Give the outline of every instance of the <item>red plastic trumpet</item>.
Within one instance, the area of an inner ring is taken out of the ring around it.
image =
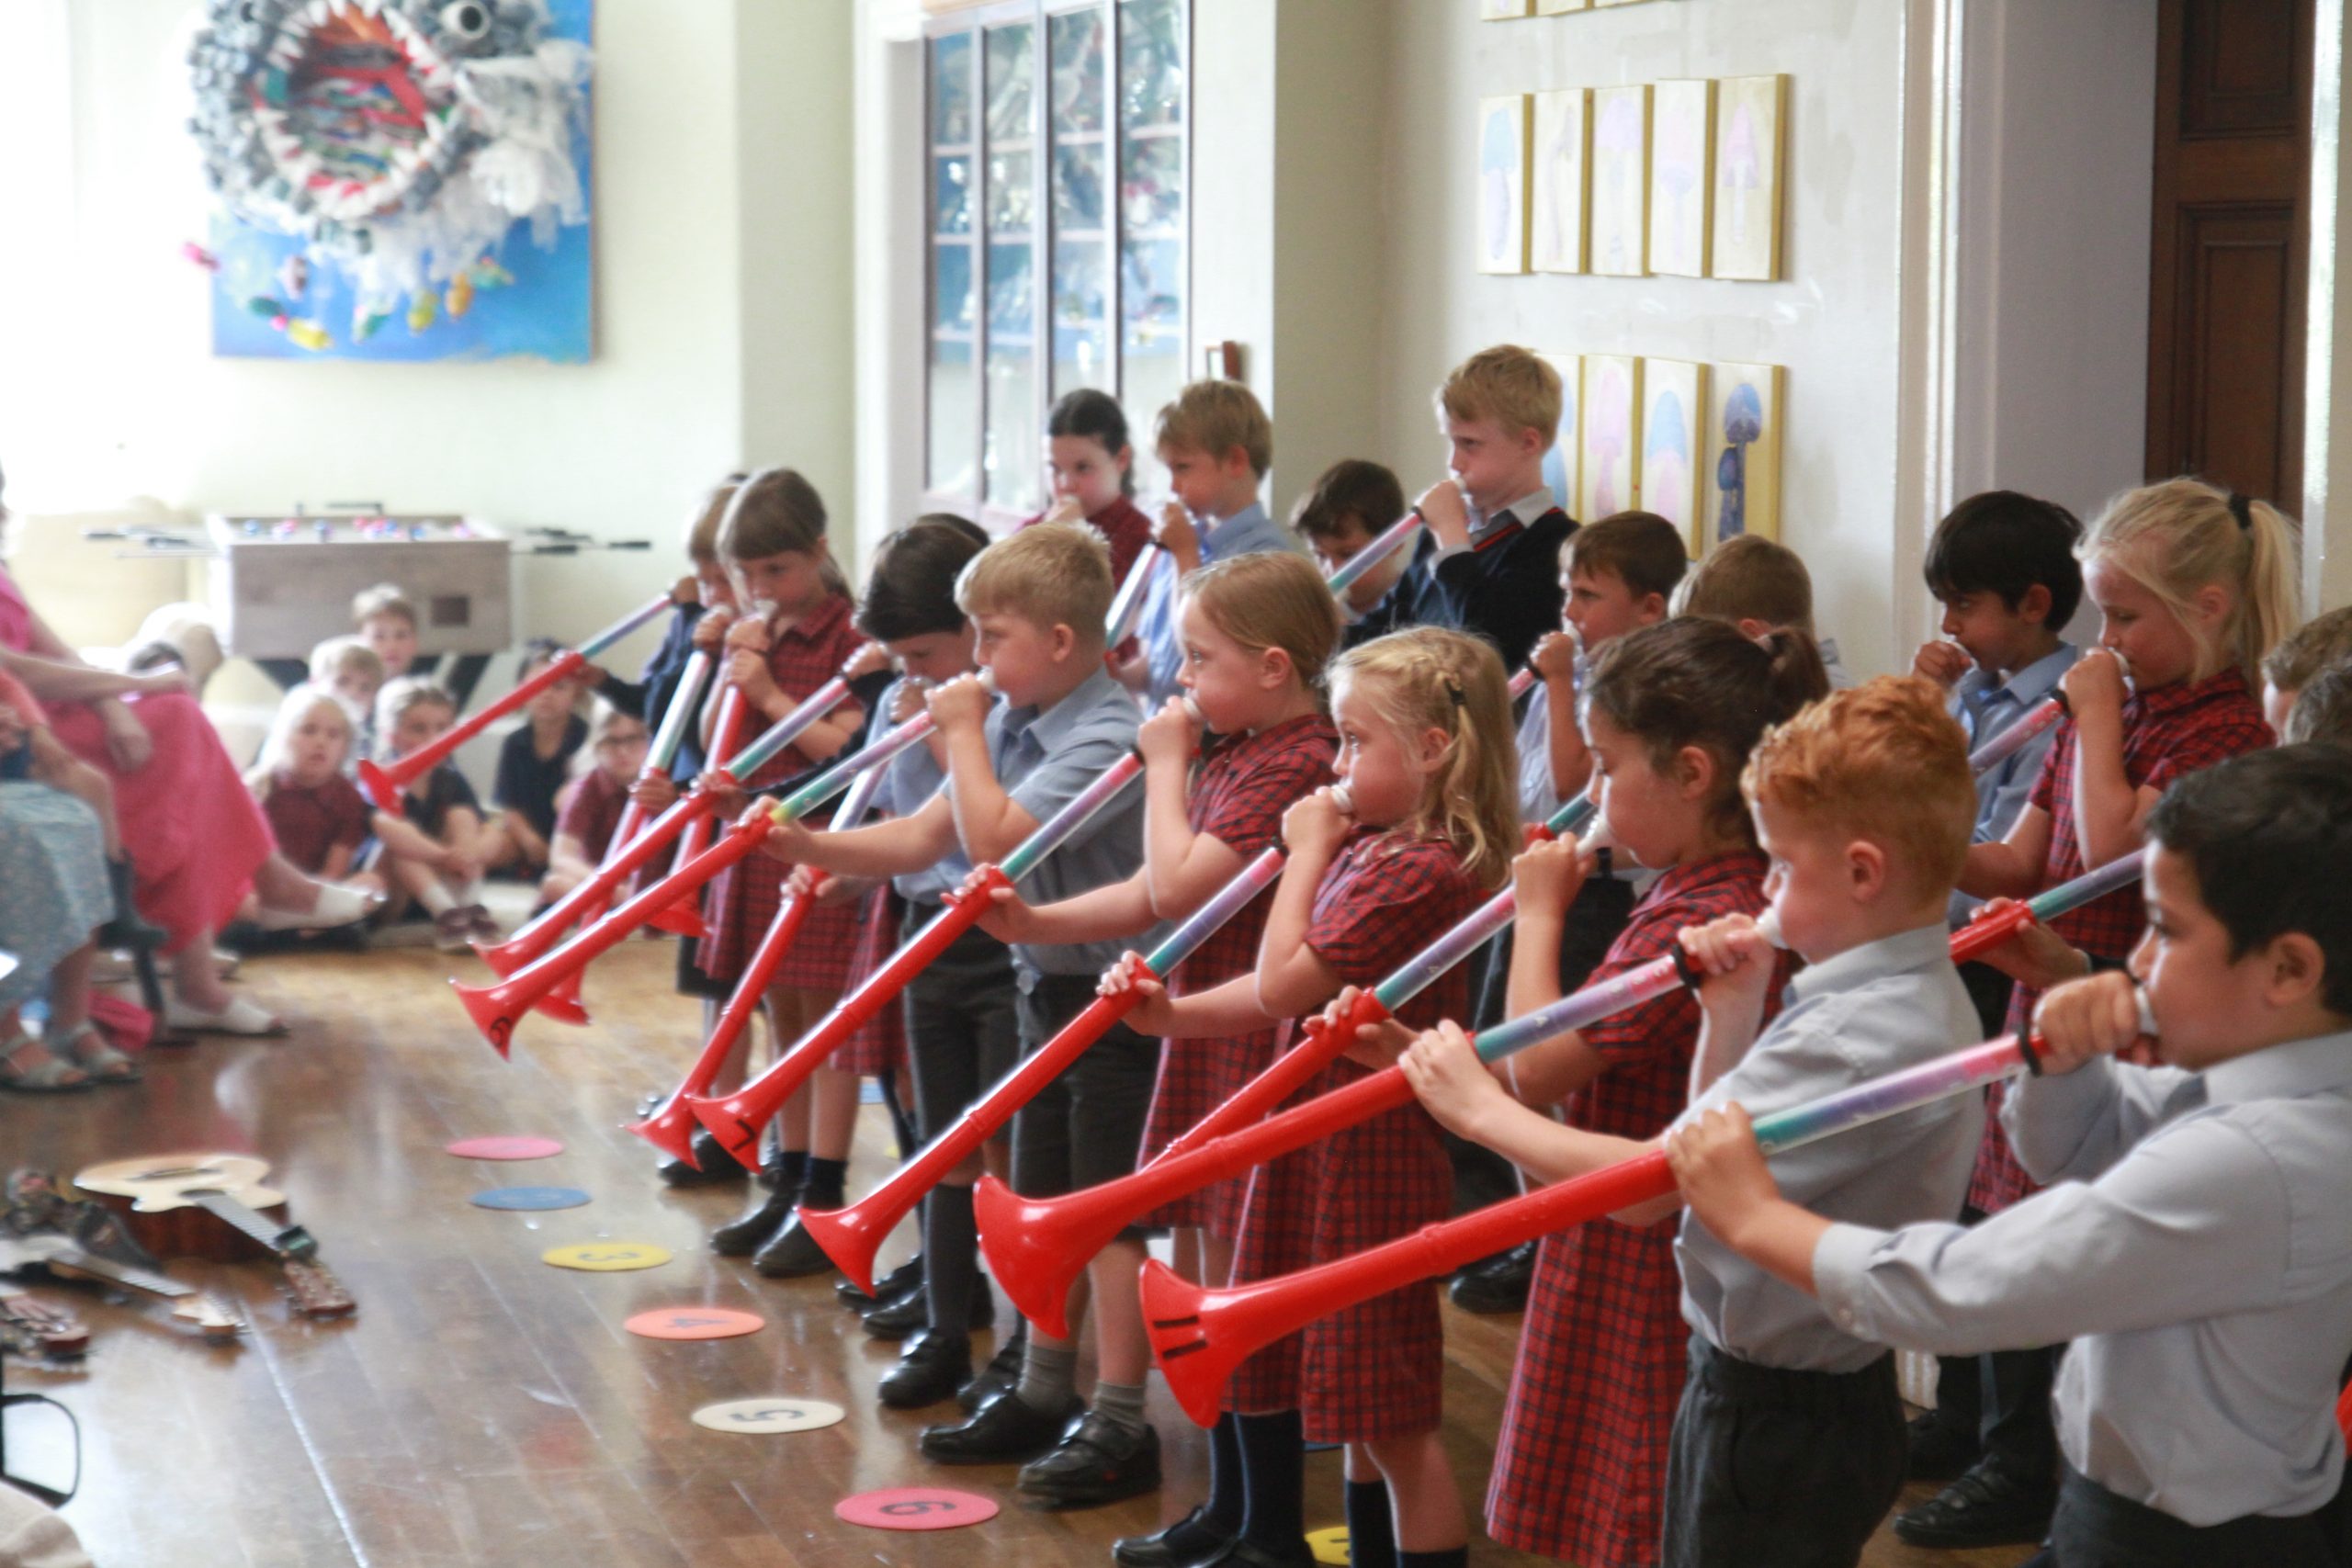
[[[763,999],[770,979],[817,903],[815,897],[786,896],[746,966],[702,1051],[682,1082],[655,1112],[627,1129],[699,1169],[691,1144],[695,1120],[684,1100],[707,1094],[712,1081]],[[878,765],[861,773],[848,794],[838,818],[842,826],[854,825],[864,817],[885,777],[886,765]]]
[[[680,682],[650,746],[637,782],[668,776],[714,663],[707,651],[695,650],[681,671]],[[538,1005],[537,1010],[556,1021],[584,1025],[589,1018],[581,996],[584,970],[577,971]],[[638,837],[646,821],[643,810],[633,797],[627,802],[598,865],[606,864]],[[614,897],[609,893],[593,906],[582,923],[591,923],[610,912]],[[477,953],[484,952],[487,944],[474,943]]]
[[[1156,1260],[1145,1265],[1140,1284],[1147,1329],[1171,1391],[1190,1417],[1204,1427],[1217,1419],[1220,1389],[1246,1358],[1319,1318],[1514,1246],[1671,1194],[1676,1185],[1663,1150],[1654,1150],[1334,1261],[1276,1278],[1211,1291],[1183,1280]],[[2024,1072],[2037,1072],[2041,1043],[2010,1036],[1976,1045],[1757,1120],[1754,1132],[1768,1155],[1897,1114]]]
[[[1159,1159],[1131,1176],[1052,1199],[1022,1199],[993,1179],[984,1178],[975,1191],[976,1215],[987,1257],[1011,1299],[1030,1321],[1060,1338],[1062,1305],[1074,1277],[1097,1252],[1139,1214],[1412,1100],[1401,1069],[1392,1067],[1180,1154],[1172,1145]],[[1978,954],[2022,929],[2113,891],[2137,875],[2137,860],[2127,857],[1964,928],[1951,938],[1955,963]],[[1641,999],[1627,993],[1666,960],[1592,987],[1532,1014],[1482,1033],[1481,1043],[1515,1050],[1590,1021]],[[1552,1019],[1543,1033],[1529,1034],[1529,1020]]]
[[[932,1188],[962,1163],[1014,1114],[1139,1003],[1142,993],[1133,988],[1097,998],[901,1167],[892,1177],[855,1203],[837,1211],[803,1211],[802,1225],[848,1277],[871,1293],[874,1256],[882,1240]],[[1165,978],[1202,942],[1279,877],[1285,856],[1280,846],[1264,850],[1222,889],[1173,931],[1142,962],[1154,978]]]
[[[752,773],[825,714],[838,706],[848,690],[847,680],[836,677],[695,784],[693,790],[652,819],[638,838],[624,841],[619,834],[595,874],[502,943],[476,949],[481,957],[500,975],[511,974],[556,947],[569,927],[608,900],[617,887],[680,834],[685,826],[714,809],[714,793]],[[846,787],[848,771],[843,771],[834,791]],[[821,777],[834,779],[836,770],[829,768]]]
[[[492,1044],[503,1055],[508,1054],[514,1029],[523,1016],[540,1006],[560,985],[647,921],[652,913],[748,856],[764,840],[772,824],[784,817],[780,804],[749,812],[722,839],[684,867],[637,895],[560,949],[546,954],[489,986],[453,985],[466,1010]]]
[[[514,710],[555,683],[573,676],[582,667],[662,613],[673,603],[666,591],[573,649],[560,652],[544,669],[418,750],[382,766],[370,760],[361,760],[356,770],[363,788],[381,810],[398,812],[400,795],[407,784],[425,774],[501,716]]]
[[[907,942],[884,964],[758,1077],[730,1096],[687,1100],[695,1117],[748,1168],[760,1131],[833,1050],[899,993],[912,976],[927,966],[990,907],[994,889],[1021,880],[1143,772],[1141,757],[1131,750],[1037,827],[999,865],[980,867],[980,878],[945,898],[941,914]]]
[[[740,688],[730,684],[724,690],[714,723],[708,756],[731,756],[739,746],[749,705]],[[684,900],[657,913],[650,923],[673,935],[698,940],[707,934],[707,925],[694,902]],[[684,866],[707,847],[716,828],[712,818],[707,816],[689,823],[681,836],[673,857],[672,870]]]

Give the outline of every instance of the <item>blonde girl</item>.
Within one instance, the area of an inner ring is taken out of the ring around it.
[[[1207,991],[1170,1000],[1130,957],[1105,987],[1132,985],[1148,993],[1130,1022],[1173,1038],[1215,1037],[1317,1011],[1347,986],[1370,987],[1446,930],[1505,879],[1519,837],[1514,788],[1516,767],[1505,671],[1489,644],[1455,631],[1422,627],[1381,637],[1341,655],[1331,680],[1340,795],[1321,788],[1287,810],[1282,830],[1290,855],[1266,922],[1256,973]],[[1443,1357],[1435,1285],[1424,1281],[1329,1317],[1247,1362],[1227,1388],[1239,1466],[1248,1477],[1238,1539],[1254,1551],[1293,1559],[1303,1525],[1301,1440],[1346,1444],[1350,1528],[1368,1562],[1392,1551],[1458,1554],[1466,1548],[1466,1518],[1439,1435]],[[1237,1280],[1266,1277],[1353,1253],[1448,1215],[1452,1171],[1434,1122],[1417,1105],[1385,1114],[1255,1172],[1244,1204],[1233,1275]],[[1418,1028],[1467,1013],[1467,981],[1457,968],[1399,1010],[1402,1021]],[[1333,1063],[1306,1092],[1323,1093],[1360,1079],[1374,1066],[1350,1055]]]

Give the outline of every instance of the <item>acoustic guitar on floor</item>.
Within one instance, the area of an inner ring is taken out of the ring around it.
[[[173,1316],[196,1327],[206,1338],[217,1341],[232,1340],[245,1330],[245,1323],[234,1307],[215,1295],[157,1272],[125,1265],[85,1251],[65,1236],[51,1234],[17,1235],[0,1232],[0,1273],[12,1274],[37,1268],[62,1280],[83,1280],[122,1288],[171,1301]]]
[[[213,1154],[144,1156],[102,1163],[78,1172],[74,1184],[123,1215],[135,1239],[159,1257],[195,1257],[226,1263],[261,1257],[278,1262],[297,1312],[312,1318],[345,1317],[356,1312],[356,1302],[320,1258],[318,1244],[305,1228],[284,1220],[285,1194],[266,1187],[267,1163],[254,1156]]]

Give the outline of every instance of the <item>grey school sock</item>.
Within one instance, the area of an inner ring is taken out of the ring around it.
[[[1033,1336],[1026,1344],[1021,1378],[1013,1393],[1034,1410],[1047,1413],[1058,1412],[1068,1404],[1073,1393],[1077,1353],[1075,1348],[1060,1348],[1046,1346]]]
[[[1145,1415],[1145,1387],[1144,1383],[1129,1384],[1097,1382],[1092,1404],[1093,1413],[1127,1436],[1139,1437],[1148,1428]]]

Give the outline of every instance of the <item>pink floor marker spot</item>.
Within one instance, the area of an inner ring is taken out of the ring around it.
[[[894,1488],[855,1495],[835,1505],[835,1516],[845,1522],[892,1530],[931,1530],[954,1529],[983,1522],[996,1516],[1000,1506],[992,1499],[969,1493],[934,1488]]]
[[[513,1161],[548,1157],[564,1152],[565,1144],[551,1138],[518,1135],[497,1135],[463,1139],[446,1145],[447,1154],[464,1158]]]
[[[630,1333],[645,1337],[666,1340],[696,1340],[729,1337],[751,1334],[765,1326],[765,1320],[757,1314],[728,1309],[676,1306],[638,1313],[626,1320],[623,1326]]]

